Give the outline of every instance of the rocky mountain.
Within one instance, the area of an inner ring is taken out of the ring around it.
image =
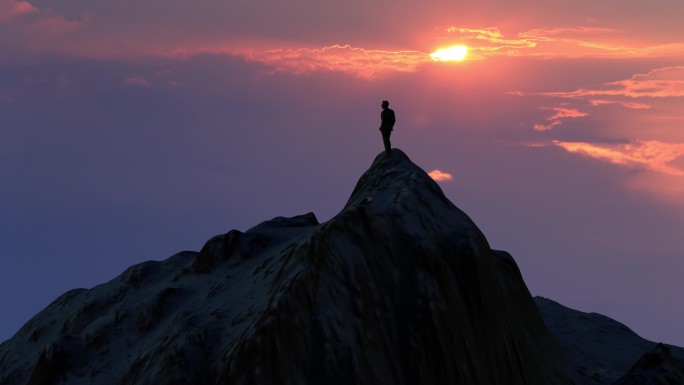
[[[360,179],[344,209],[330,221],[320,224],[312,213],[290,218],[277,217],[243,232],[236,230],[211,238],[199,252],[182,252],[160,262],[147,262],[131,267],[114,280],[90,289],[75,289],[61,296],[22,327],[15,336],[0,345],[0,384],[393,384],[545,384],[571,384],[568,366],[555,339],[547,330],[512,257],[505,252],[492,250],[474,222],[446,198],[437,184],[399,149],[379,155]]]
[[[557,339],[574,373],[570,373],[581,383],[586,385],[669,384],[673,385],[680,384],[684,385],[684,381],[680,382],[633,382],[644,373],[657,373],[672,374],[671,378],[678,379],[676,373],[680,373],[684,368],[684,349],[680,347],[662,345],[642,338],[622,323],[600,314],[582,312],[564,306],[547,298],[535,297],[534,300],[549,330]],[[644,370],[644,363],[652,363],[657,361],[656,369],[648,371]]]
[[[614,385],[669,385],[684,384],[684,371],[679,363],[675,360],[670,351],[665,345],[659,343],[653,350],[643,355],[630,369],[624,376],[614,383]]]

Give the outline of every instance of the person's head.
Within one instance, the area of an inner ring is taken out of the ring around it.
[[[386,100],[383,100],[381,104],[381,107],[384,108],[388,108],[389,104],[390,103]]]

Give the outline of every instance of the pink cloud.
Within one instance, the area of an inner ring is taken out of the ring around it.
[[[626,79],[603,83],[592,87],[580,88],[573,91],[533,93],[515,92],[508,93],[515,96],[536,95],[570,100],[558,107],[540,107],[556,112],[543,123],[533,124],[534,131],[548,131],[561,124],[564,119],[583,117],[591,115],[600,115],[603,107],[609,105],[618,105],[636,111],[645,111],[655,109],[659,111],[659,123],[652,121],[648,126],[652,131],[659,127],[664,127],[665,119],[675,119],[679,115],[677,105],[681,105],[681,99],[684,95],[684,66],[674,66],[655,69],[643,74],[636,74]],[[584,112],[574,107],[567,107],[572,104],[582,103]],[[649,116],[642,112],[639,116],[648,121]],[[675,137],[667,134],[664,139]],[[615,117],[611,120],[618,120],[619,116]],[[621,126],[623,131],[627,127]]]
[[[471,59],[484,59],[494,56],[527,56],[545,58],[628,58],[681,57],[684,49],[684,42],[664,43],[653,43],[640,46],[634,45],[633,39],[623,31],[611,28],[603,28],[580,26],[551,28],[535,28],[509,36],[504,35],[500,29],[494,27],[480,28],[465,28],[449,27],[446,32],[452,35],[445,40],[454,40],[467,45],[471,53]]]
[[[573,109],[561,107],[552,107],[550,108],[542,107],[542,109],[548,109],[556,112],[557,113],[547,119],[549,120],[553,120],[565,118],[574,118],[588,116],[589,114],[580,111],[576,109]]]
[[[441,170],[436,169],[431,171],[428,174],[432,179],[438,182],[452,181],[453,180],[453,176],[449,173],[441,171]]]
[[[77,50],[81,50],[88,46],[93,39],[90,35],[82,33],[83,27],[88,24],[90,20],[87,16],[81,19],[67,20],[64,16],[57,13],[51,8],[40,10],[27,3],[4,0],[0,0],[0,51],[13,53],[3,56],[3,60],[20,62],[27,57],[31,57],[31,52],[68,54]],[[11,3],[21,4],[15,8],[15,12],[8,12],[8,5]],[[103,42],[96,43],[102,47]],[[27,15],[24,17],[16,17],[19,15]]]
[[[364,78],[371,78],[383,71],[414,72],[420,64],[431,62],[429,55],[422,52],[408,50],[404,51],[389,51],[359,48],[348,45],[333,45],[320,48],[276,49],[261,51],[250,51],[243,54],[247,59],[263,63],[272,67],[277,72],[304,73],[314,71],[336,71],[349,73]]]
[[[38,9],[29,3],[24,1],[6,0],[0,0],[0,22],[2,22],[24,14],[38,12]]]
[[[568,98],[592,98],[596,96],[601,96],[635,98],[653,98],[680,97],[684,96],[684,66],[674,66],[655,69],[645,74],[637,74],[628,79],[605,83],[601,86],[594,88],[584,88],[569,92],[555,92],[543,93],[543,95],[550,96]]]
[[[521,50],[536,48],[537,44],[533,39],[523,38],[518,36],[511,38],[506,38],[499,29],[494,27],[478,28],[463,28],[451,27],[447,29],[448,33],[456,35],[456,41],[469,47],[469,59],[481,60],[489,56],[498,55],[506,55],[517,56],[521,55]]]
[[[649,141],[637,141],[627,144],[599,144],[583,142],[573,142],[553,141],[553,144],[564,149],[569,152],[583,155],[615,164],[629,166],[634,166],[669,175],[678,176],[684,176],[684,170],[671,165],[670,163],[680,158],[684,157],[684,143],[668,143],[653,140]]]
[[[543,39],[545,38],[550,39],[551,36],[572,36],[592,34],[592,35],[601,34],[607,34],[622,33],[619,30],[611,28],[592,27],[580,26],[575,26],[573,27],[538,28],[531,29],[520,34],[520,36],[526,36],[537,39]]]
[[[150,83],[144,76],[140,75],[133,75],[125,79],[123,83],[126,85],[135,86],[148,86],[151,84]]]
[[[90,18],[86,16],[81,20],[67,20],[61,15],[55,14],[49,11],[41,12],[40,18],[31,22],[28,26],[28,30],[36,37],[44,39],[61,35],[71,31],[77,30],[90,21]]]
[[[533,125],[533,129],[536,131],[548,131],[561,124],[561,120],[557,120],[548,124],[538,123],[537,123]]]
[[[556,113],[546,119],[551,122],[547,124],[536,124],[533,126],[534,130],[539,131],[547,131],[552,129],[557,126],[562,124],[563,119],[571,118],[575,118],[589,116],[589,113],[582,112],[576,109],[568,108],[558,106],[560,107],[541,107],[541,109],[554,111]]]
[[[627,102],[614,100],[600,99],[592,99],[588,102],[593,106],[599,106],[604,105],[617,104],[630,109],[649,109],[652,107],[649,105],[644,103],[632,102]]]

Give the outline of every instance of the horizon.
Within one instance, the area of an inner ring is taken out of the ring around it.
[[[418,5],[408,2],[282,3],[197,4],[189,2],[92,4],[83,0],[54,4],[43,1],[0,0],[0,251],[3,263],[0,273],[0,342],[12,337],[30,318],[67,290],[105,283],[132,265],[148,260],[161,260],[183,250],[199,250],[210,237],[234,229],[245,230],[271,218],[313,212],[322,223],[342,209],[357,180],[383,148],[379,130],[381,101],[387,99],[398,117],[391,141],[437,181],[448,199],[472,218],[493,247],[512,253],[533,296],[540,295],[577,310],[605,314],[652,341],[684,346],[683,314],[678,295],[684,288],[684,120],[684,26],[679,19],[684,3],[668,0],[651,3],[611,0],[596,4],[553,4],[531,0],[520,6],[497,0],[466,4],[439,1]]]

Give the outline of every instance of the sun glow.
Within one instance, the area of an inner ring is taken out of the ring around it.
[[[464,60],[467,54],[468,50],[467,46],[462,45],[458,45],[443,49],[438,50],[430,54],[430,57],[435,61],[460,61]]]

